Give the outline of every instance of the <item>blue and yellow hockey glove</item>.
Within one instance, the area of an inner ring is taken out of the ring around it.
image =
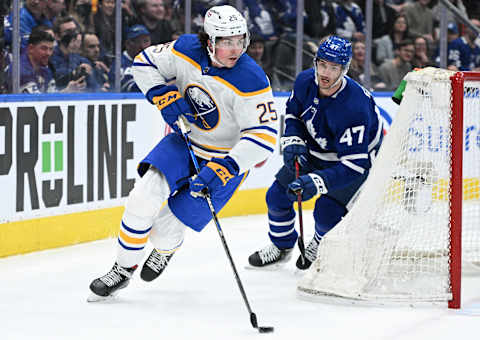
[[[150,94],[152,103],[156,105],[161,112],[163,118],[167,124],[177,132],[180,133],[179,128],[176,123],[180,115],[187,117],[191,114],[192,110],[190,106],[181,95],[177,87],[173,85],[163,86],[156,89]]]
[[[297,201],[297,193],[301,191],[302,197],[302,201],[307,201],[319,194],[326,194],[328,191],[326,186],[321,176],[315,173],[311,173],[309,174],[300,176],[294,181],[288,185],[287,195],[289,199],[293,202]]]
[[[239,169],[238,164],[230,157],[228,156],[224,158],[212,158],[201,170],[198,175],[193,177],[190,183],[190,194],[194,197],[203,197],[207,192],[211,193],[218,189],[218,188],[227,184],[229,180],[238,175]]]

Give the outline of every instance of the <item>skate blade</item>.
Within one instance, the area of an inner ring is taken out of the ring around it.
[[[284,268],[287,263],[288,262],[283,262],[281,263],[274,263],[272,264],[259,267],[257,266],[253,266],[249,264],[245,265],[245,267],[244,268],[248,270],[261,271],[276,271],[280,269]]]
[[[116,294],[112,294],[108,296],[100,296],[92,292],[91,292],[89,296],[87,298],[87,302],[91,303],[100,302],[105,302],[114,300],[116,298]]]

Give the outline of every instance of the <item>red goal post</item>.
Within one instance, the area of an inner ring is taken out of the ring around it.
[[[455,72],[433,68],[428,68],[406,75],[407,84],[401,105],[358,199],[343,220],[322,239],[318,252],[318,258],[298,284],[298,292],[302,297],[380,304],[444,304],[451,308],[460,308],[462,270],[480,272],[480,72]]]

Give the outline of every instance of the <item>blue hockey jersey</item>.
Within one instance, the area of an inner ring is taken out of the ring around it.
[[[341,86],[335,94],[329,97],[320,97],[317,83],[315,81],[315,72],[312,68],[299,73],[286,106],[286,123],[285,136],[295,135],[301,137],[306,142],[313,165],[319,171],[316,171],[323,179],[329,191],[340,189],[350,184],[370,169],[372,160],[381,145],[382,137],[382,121],[380,117],[380,112],[369,92],[356,82],[347,76],[343,77]]]
[[[480,47],[476,46],[473,48],[470,46],[464,37],[460,37],[448,43],[448,65],[453,65],[457,67],[460,71],[467,71],[472,70],[475,68],[480,67]]]

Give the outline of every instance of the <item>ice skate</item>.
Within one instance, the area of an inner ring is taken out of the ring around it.
[[[143,266],[141,271],[140,276],[144,281],[152,281],[158,277],[165,269],[167,266],[169,261],[173,255],[173,253],[167,254],[163,254],[159,252],[154,248],[151,253],[145,262]]]
[[[253,269],[273,269],[277,268],[290,260],[292,248],[288,249],[280,249],[272,243],[271,244],[249,256],[248,260],[251,267],[248,268]]]
[[[301,270],[305,270],[309,268],[313,262],[317,258],[317,254],[319,242],[314,236],[311,241],[309,243],[305,250],[305,254],[304,263],[302,260],[302,256],[300,255],[297,260],[296,263],[296,267]]]
[[[95,302],[109,299],[109,298],[113,297],[118,290],[126,287],[129,283],[131,277],[137,266],[132,267],[130,268],[122,267],[115,263],[111,270],[105,275],[92,281],[90,285],[90,289],[92,293],[87,299],[88,302]]]

